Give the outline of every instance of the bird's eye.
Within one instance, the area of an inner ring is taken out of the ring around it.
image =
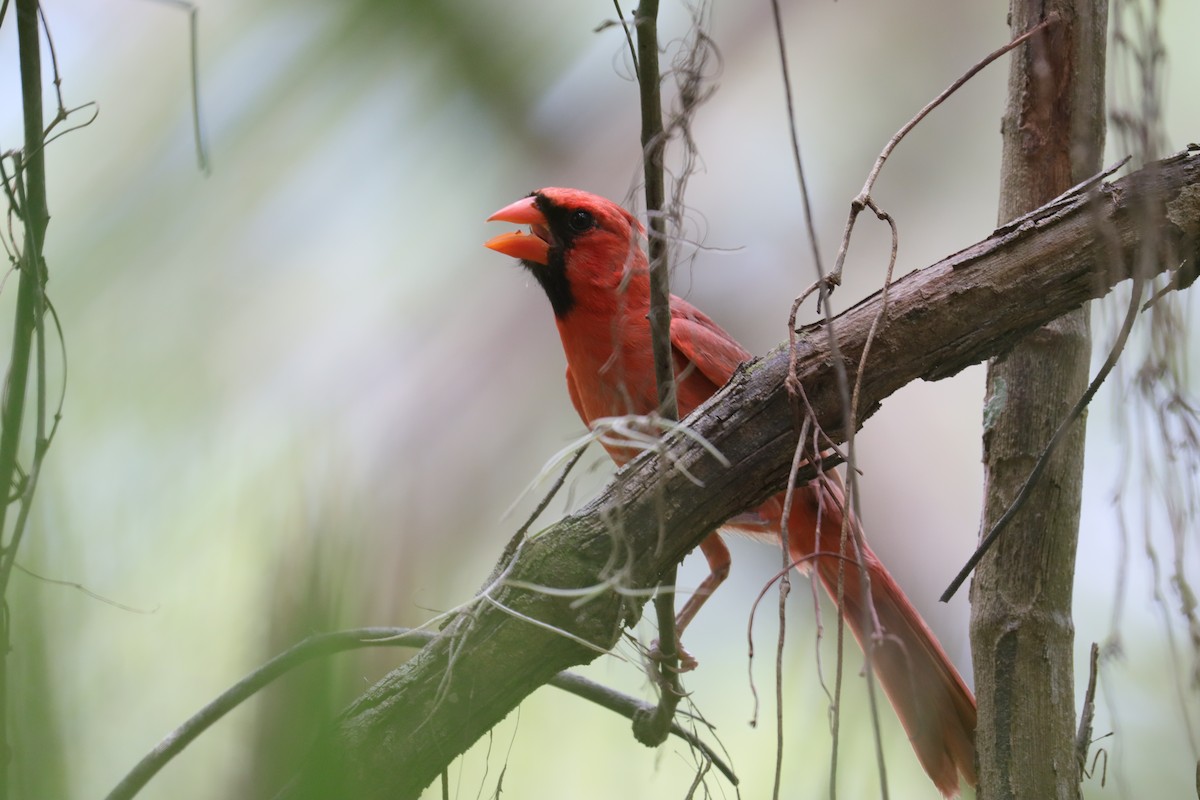
[[[594,227],[595,223],[594,217],[588,211],[582,210],[576,210],[569,215],[567,222],[571,230],[576,233],[582,233],[587,231]]]

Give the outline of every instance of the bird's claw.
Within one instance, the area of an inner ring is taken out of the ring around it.
[[[675,656],[678,660],[678,664],[675,668],[676,672],[683,673],[690,672],[698,667],[699,661],[676,639]],[[652,663],[661,665],[666,659],[666,655],[661,651],[659,640],[657,639],[652,641],[648,656]]]

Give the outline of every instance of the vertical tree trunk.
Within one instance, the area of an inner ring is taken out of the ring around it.
[[[1060,446],[1031,497],[978,567],[971,589],[972,607],[971,632],[979,710],[977,741],[980,798],[1078,799],[1081,793],[1073,748],[1074,725],[1072,590],[1081,496],[1085,424],[1081,418]],[[1001,224],[1042,204],[1099,170],[1104,140],[1105,39],[1108,0],[1010,0],[1010,25],[1015,35],[1055,15],[1059,20],[1014,53],[1002,130],[1003,150],[999,219]],[[983,435],[986,493],[982,530],[985,534],[1010,505],[1047,442],[1087,386],[1090,347],[1087,307],[1033,332],[1008,354],[989,363]]]

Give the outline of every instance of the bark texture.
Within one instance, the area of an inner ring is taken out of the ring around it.
[[[530,587],[569,589],[607,584],[635,590],[652,587],[706,535],[730,517],[785,488],[795,442],[795,419],[783,381],[789,372],[786,344],[746,365],[684,423],[723,453],[731,465],[724,468],[690,437],[676,432],[663,438],[663,454],[648,453],[632,461],[593,502],[529,540],[510,563],[506,576],[442,629],[430,644],[345,710],[283,796],[287,798],[414,798],[457,756],[558,671],[592,660],[616,641],[621,626],[640,615],[641,607],[610,589],[594,591],[585,603]],[[1104,293],[1124,277],[1142,236],[1156,234],[1171,242],[1190,266],[1200,262],[1200,156],[1199,148],[1157,163],[1140,184],[1129,178],[1105,187],[1092,198],[1069,196],[999,229],[990,238],[896,282],[866,365],[861,397],[865,420],[887,396],[913,380],[945,377],[1009,348],[1030,331]],[[798,372],[818,422],[835,442],[842,437],[842,409],[825,332],[814,325],[798,341]],[[833,320],[851,380],[882,299],[877,293]],[[1131,214],[1144,191],[1156,198],[1152,213]],[[698,486],[670,464],[679,464],[704,483]],[[1096,219],[1108,226],[1104,243],[1096,235]]]
[[[1072,593],[1082,488],[1085,421],[1079,418],[1059,446],[1027,502],[977,568],[971,591],[971,636],[979,717],[976,740],[981,798],[991,800],[1025,798],[1075,800],[1081,796],[1074,751],[1074,721]],[[1104,135],[1105,41],[1108,0],[1011,0],[1009,21],[1015,34],[1055,16],[1057,21],[1013,54],[1007,107],[1002,126],[1003,148],[999,218],[1002,223],[1038,207],[1101,169]],[[1087,387],[1091,346],[1087,306],[1047,323],[989,363],[983,425],[985,504],[981,533],[985,535],[1010,506],[1041,453]]]

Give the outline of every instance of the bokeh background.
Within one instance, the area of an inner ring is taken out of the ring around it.
[[[198,171],[191,133],[188,14],[165,2],[45,2],[68,106],[96,101],[97,121],[50,146],[49,293],[63,322],[69,366],[63,424],[51,451],[21,565],[99,596],[18,573],[13,588],[18,795],[30,798],[99,798],[166,732],[264,659],[311,632],[363,625],[416,625],[469,599],[540,493],[524,491],[550,456],[583,432],[562,386],[563,361],[545,298],[513,262],[483,249],[489,213],[541,185],[572,185],[620,199],[637,187],[637,95],[619,27],[596,28],[616,15],[611,3],[200,0],[200,87],[212,173]],[[814,278],[788,142],[787,121],[769,3],[714,4],[709,32],[721,55],[709,72],[717,92],[693,119],[702,164],[690,182],[688,238],[673,286],[759,353],[783,338],[790,299]],[[1087,480],[1076,597],[1077,669],[1083,686],[1088,643],[1120,637],[1124,655],[1105,661],[1097,734],[1109,732],[1107,787],[1089,781],[1088,797],[1190,797],[1196,759],[1197,688],[1187,680],[1193,657],[1167,580],[1152,581],[1145,542],[1170,563],[1173,544],[1151,501],[1134,489],[1123,495],[1132,526],[1122,535],[1112,497],[1120,468],[1141,458],[1119,431],[1137,401],[1116,382],[1102,392],[1090,414]],[[917,109],[1008,36],[1004,4],[791,2],[784,5],[801,137],[822,251],[831,260],[849,205],[882,145]],[[866,525],[873,542],[969,677],[966,600],[935,602],[976,541],[981,484],[979,429],[983,370],[975,367],[948,381],[912,385],[888,400],[860,435]],[[626,723],[573,698],[543,689],[451,769],[453,797],[576,798],[685,796],[696,770],[695,758],[675,740],[652,752],[633,743]],[[985,70],[908,138],[888,163],[875,197],[901,224],[900,271],[915,269],[989,234],[995,222],[1005,63]],[[268,797],[299,760],[316,725],[406,657],[398,650],[339,657],[296,675],[219,723],[148,786],[145,798]],[[733,576],[687,634],[702,667],[685,679],[696,708],[710,720],[742,780],[742,797],[767,796],[775,756],[770,657],[747,661],[746,631],[753,598],[779,561],[771,548],[735,540]],[[785,672],[785,797],[828,797],[828,702],[819,682],[811,599],[802,584],[792,597]],[[1176,3],[1165,8],[1165,128],[1175,148],[1200,137],[1198,4]],[[839,779],[842,797],[878,794],[858,650],[848,651]],[[886,231],[862,220],[835,308],[843,309],[878,285],[886,257]],[[934,797],[890,711],[881,720],[892,796]],[[20,144],[15,38],[11,15],[0,32],[0,149]],[[650,697],[631,647],[586,669],[595,679]],[[546,520],[583,501],[611,474],[602,453],[592,453]],[[665,40],[686,34],[693,11],[672,1],[662,9]],[[753,626],[759,654],[774,649],[773,599]],[[736,790],[710,773],[709,795],[733,798]],[[704,571],[694,555],[680,579],[693,587]],[[1111,340],[1112,314],[1097,316],[1097,341]],[[1182,569],[1197,580],[1194,535]],[[765,700],[755,728],[751,676]],[[825,643],[820,666],[831,681],[834,651]]]

